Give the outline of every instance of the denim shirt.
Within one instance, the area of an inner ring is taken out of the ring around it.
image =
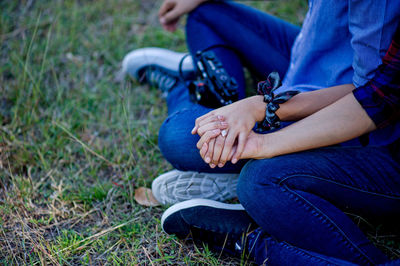
[[[310,91],[338,85],[352,83],[357,87],[363,85],[372,78],[376,69],[381,63],[384,55],[390,44],[400,18],[400,0],[309,0],[309,10],[306,16],[301,30],[296,39],[292,49],[290,66],[283,81],[283,85],[278,89],[277,93],[288,90]],[[370,140],[371,144],[387,144],[386,136],[398,135],[399,127],[395,133],[378,130],[372,134]]]

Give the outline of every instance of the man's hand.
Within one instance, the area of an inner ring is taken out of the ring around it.
[[[181,16],[188,13],[194,9],[199,5],[208,0],[165,0],[160,8],[159,13],[159,20],[161,24],[165,30],[173,32],[177,29],[177,24]]]

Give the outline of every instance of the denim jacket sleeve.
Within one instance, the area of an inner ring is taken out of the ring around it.
[[[374,122],[378,128],[382,128],[390,124],[393,124],[400,121],[400,26],[399,26],[393,38],[391,45],[382,60],[383,62],[376,71],[373,79],[372,79],[363,86],[359,87],[353,91],[356,98]]]
[[[349,30],[351,34],[351,45],[354,51],[353,66],[354,71],[353,80],[354,85],[358,87],[364,84],[374,76],[374,72],[377,66],[381,64],[381,59],[388,48],[400,17],[400,6],[398,1],[388,0],[348,0],[348,16]]]

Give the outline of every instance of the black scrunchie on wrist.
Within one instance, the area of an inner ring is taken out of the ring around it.
[[[256,127],[255,131],[259,133],[269,130],[273,130],[280,127],[280,120],[276,113],[280,106],[278,105],[287,101],[296,95],[300,93],[300,91],[288,91],[280,93],[276,95],[274,93],[275,90],[281,86],[281,81],[278,72],[271,72],[268,77],[266,81],[259,82],[257,90],[258,95],[263,95],[264,97],[263,101],[267,104],[266,111],[266,115],[263,121],[259,122]]]

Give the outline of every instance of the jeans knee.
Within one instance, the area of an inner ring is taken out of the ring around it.
[[[184,171],[191,169],[198,164],[200,156],[196,146],[199,136],[191,134],[191,129],[193,128],[194,124],[193,110],[184,109],[169,116],[162,125],[159,131],[158,144],[161,152],[167,161],[173,165],[176,169]]]
[[[223,12],[230,12],[226,9],[233,5],[231,3],[223,1],[207,1],[199,6],[188,14],[186,28],[189,33],[191,29],[195,29],[197,23],[206,24],[210,24],[210,26],[215,22],[219,23],[218,19]]]
[[[159,130],[158,141],[158,145],[162,153],[164,152],[162,151],[168,148],[169,139],[172,137],[171,134],[169,134],[171,128],[170,127],[170,122],[169,124],[167,120],[165,120]]]
[[[178,154],[184,152],[188,147],[188,139],[191,139],[193,137],[190,132],[190,125],[181,120],[185,118],[185,111],[179,111],[169,116],[164,122],[161,127],[159,131],[158,142],[159,147],[165,158],[170,162],[170,157],[175,158],[173,155]]]
[[[264,198],[263,194],[269,191],[277,189],[285,183],[283,181],[289,173],[296,169],[290,168],[290,160],[288,160],[284,157],[275,157],[277,158],[258,160],[250,160],[243,168],[240,175],[237,187],[237,192],[240,202],[245,206],[259,201],[261,196]],[[268,197],[272,196],[274,194],[270,194]]]
[[[255,192],[258,190],[258,187],[262,186],[262,183],[258,176],[257,170],[260,170],[257,165],[258,165],[258,160],[251,160],[244,166],[240,174],[239,179],[237,186],[237,193],[239,200],[243,206],[245,206],[254,201],[257,201],[257,196]]]
[[[200,5],[190,12],[188,16],[188,21],[193,19],[194,18],[204,17],[213,16],[214,12],[215,14],[215,8],[220,4],[212,1],[208,1]]]

